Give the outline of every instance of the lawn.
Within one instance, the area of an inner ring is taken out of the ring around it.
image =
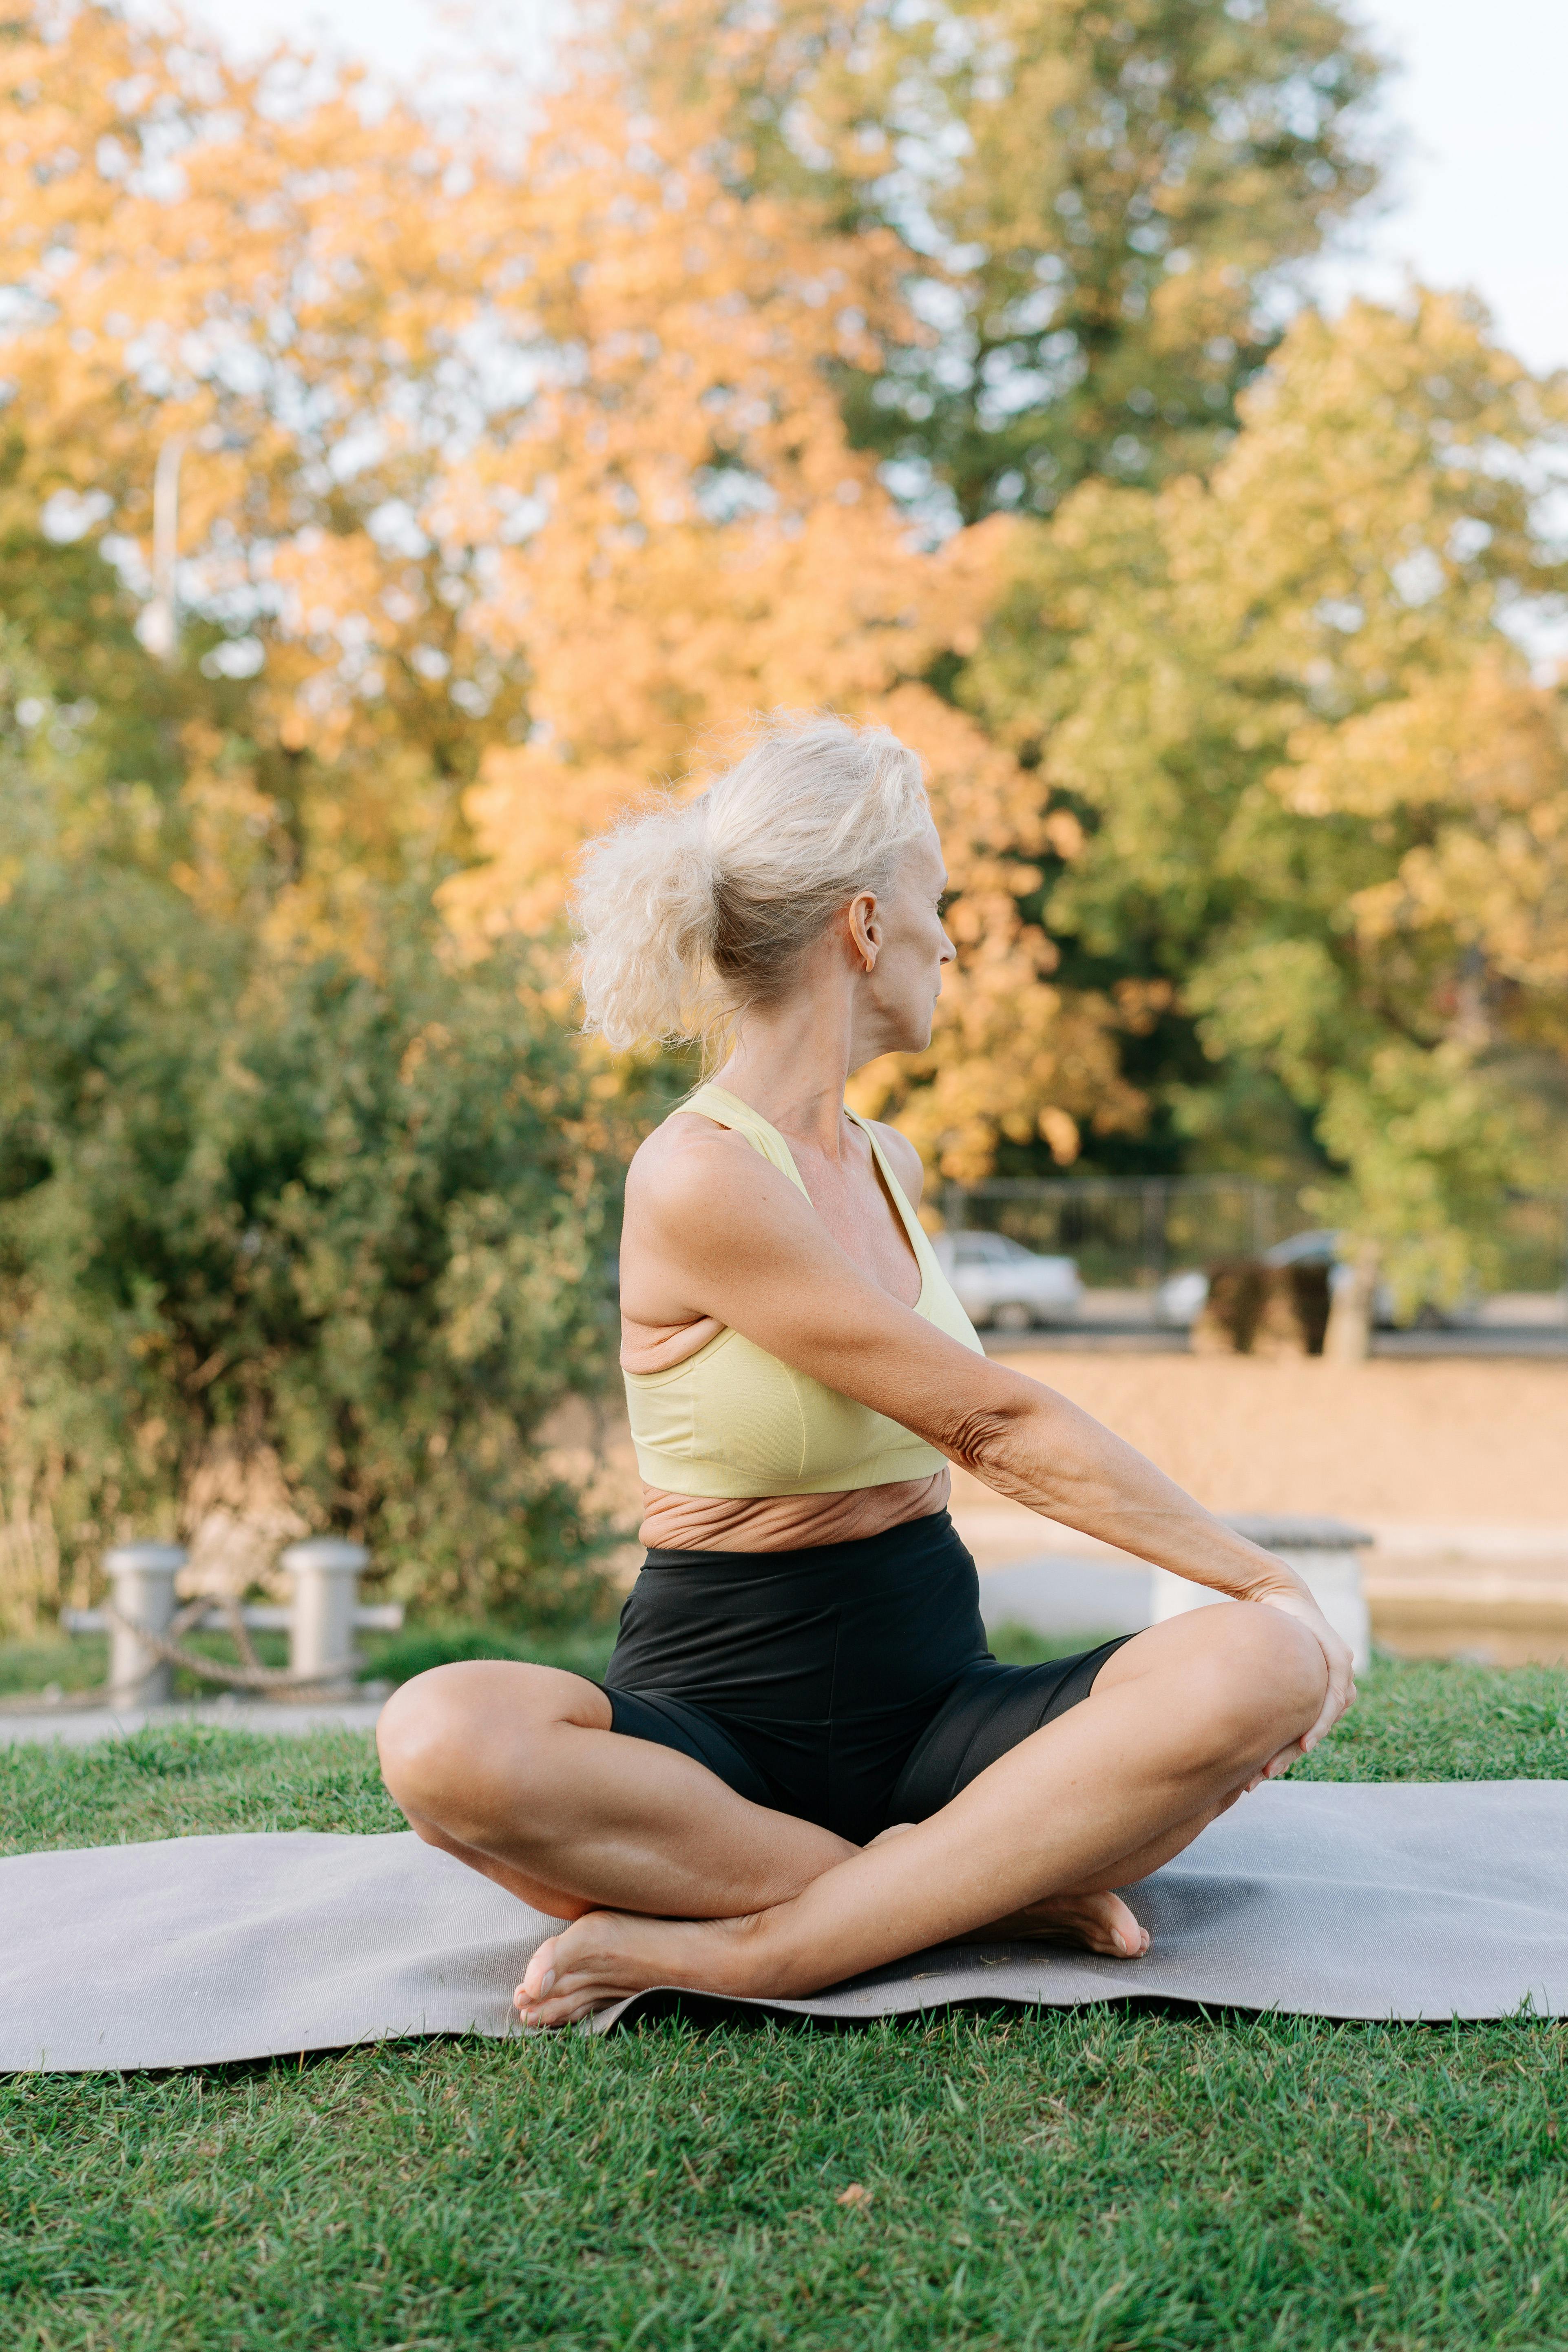
[[[444,2347],[671,2352],[870,2352],[870,2347],[1083,2347],[1088,2352],[1561,2346],[1568,2335],[1568,2028],[1531,2021],[1453,2029],[1391,2028],[1101,2009],[1025,2017],[971,2014],[837,2034],[663,2024],[601,2042],[576,2034],[521,2043],[427,2042],[163,2077],[14,2078],[0,2084],[0,2285],[7,2352],[234,2347],[234,2352],[444,2352]],[[22,1748],[0,1755],[0,1836],[8,1851],[238,1828],[377,1829],[395,1825],[363,1736],[280,1741],[188,1729],[80,1751]],[[1568,1777],[1568,1675],[1551,1670],[1380,1665],[1350,1722],[1307,1770],[1324,1779]]]

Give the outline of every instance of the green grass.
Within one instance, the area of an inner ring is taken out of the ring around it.
[[[51,1685],[65,1693],[83,1690],[103,1682],[108,1672],[109,1643],[105,1635],[73,1636],[53,1633],[34,1639],[0,1642],[0,1697],[41,1692]]]
[[[604,2041],[441,2042],[161,2077],[15,2078],[0,2084],[0,2305],[6,2352],[305,2352],[550,2347],[550,2352],[872,2352],[961,2347],[1072,2352],[1454,2352],[1454,2347],[1559,2347],[1568,2336],[1568,2030],[1536,2021],[1440,2031],[1097,2009],[1032,2016],[964,2015],[836,2035],[666,2023]],[[364,1738],[342,1733],[287,1741],[183,1728],[91,1749],[0,1753],[0,1837],[9,1850],[237,1828],[394,1826]],[[1359,1707],[1307,1772],[1335,1779],[1568,1777],[1568,1675],[1381,1664]]]
[[[1005,1621],[987,1629],[987,1640],[991,1654],[1004,1664],[1031,1664],[1059,1656],[1084,1653],[1114,1636],[1091,1631],[1074,1633],[1069,1636],[1048,1636],[1019,1622]]]
[[[474,1658],[498,1658],[539,1662],[600,1680],[607,1665],[616,1639],[616,1622],[613,1618],[604,1622],[537,1631],[463,1622],[414,1624],[391,1636],[365,1638],[363,1678],[384,1679],[396,1685],[437,1665]]]

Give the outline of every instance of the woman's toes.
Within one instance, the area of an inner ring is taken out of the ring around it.
[[[1110,1958],[1138,1958],[1149,1948],[1150,1936],[1121,1899],[1110,1892],[1068,1899],[1058,1914],[1064,1928],[1094,1950]]]
[[[1122,1958],[1139,1958],[1149,1948],[1150,1936],[1124,1902],[1113,1894],[1100,1898],[1103,1907],[1102,1921],[1110,1935],[1112,1950]]]
[[[557,1937],[546,1938],[534,1953],[514,1994],[514,2001],[520,2010],[529,2007],[537,2007],[554,1984]]]

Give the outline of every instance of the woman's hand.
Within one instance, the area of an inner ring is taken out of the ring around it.
[[[1311,1751],[1356,1698],[1352,1651],[1329,1623],[1307,1588],[1296,1580],[1259,1586],[1247,1597],[1298,1620],[1311,1633],[1322,1650],[1328,1673],[1328,1687],[1318,1719],[1300,1739],[1271,1759],[1249,1786],[1255,1789],[1262,1780],[1279,1777],[1299,1756]]]

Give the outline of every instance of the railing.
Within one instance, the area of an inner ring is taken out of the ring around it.
[[[992,1181],[971,1186],[947,1184],[941,1192],[941,1209],[947,1227],[999,1231],[1043,1254],[1072,1255],[1089,1286],[1153,1287],[1171,1271],[1233,1257],[1259,1256],[1275,1244],[1321,1222],[1302,1205],[1300,1186],[1236,1175]],[[1500,1260],[1499,1287],[1506,1290],[1552,1292],[1568,1284],[1568,1194],[1517,1194],[1500,1201],[1493,1237]]]
[[[399,1630],[404,1620],[402,1603],[361,1604],[357,1585],[370,1556],[362,1545],[320,1537],[290,1545],[279,1560],[294,1583],[289,1603],[237,1605],[213,1601],[179,1605],[174,1586],[188,1556],[181,1546],[138,1542],[115,1548],[104,1559],[111,1598],[102,1609],[61,1611],[60,1626],[69,1633],[110,1632],[110,1659],[105,1695],[117,1706],[153,1706],[169,1701],[179,1634],[200,1629],[289,1632],[289,1664],[286,1671],[233,1670],[216,1664],[211,1678],[245,1687],[318,1691],[349,1683],[358,1664],[353,1637],[359,1630]],[[199,1673],[212,1662],[185,1660]]]

